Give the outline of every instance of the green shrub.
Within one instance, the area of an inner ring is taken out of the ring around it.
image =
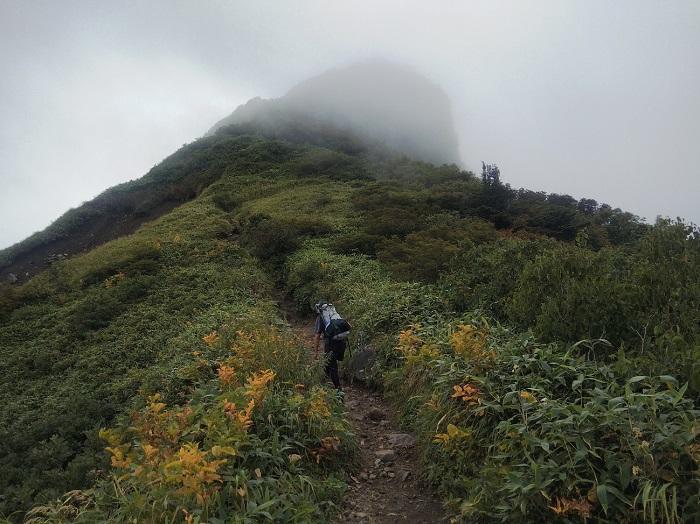
[[[0,286],[0,319],[9,314],[17,306],[19,299],[15,287],[10,284],[1,283]]]
[[[505,307],[510,301],[520,275],[527,264],[546,251],[556,247],[556,243],[550,240],[523,240],[512,238],[504,238],[496,241],[472,246],[461,251],[449,265],[447,271],[441,276],[440,285],[447,298],[456,310],[463,311],[482,309],[502,320],[506,319]]]
[[[363,232],[355,232],[339,236],[333,240],[332,246],[334,251],[338,254],[362,254],[372,256],[376,256],[378,247],[386,238],[378,235],[373,235]]]
[[[387,207],[367,212],[365,220],[365,228],[368,234],[388,237],[393,236],[403,237],[421,227],[422,223],[419,216],[414,212],[409,209],[394,207]]]
[[[153,395],[119,427],[99,432],[111,457],[111,475],[99,482],[92,492],[82,494],[82,499],[71,515],[66,511],[76,501],[68,500],[33,509],[29,514],[38,522],[70,521],[77,522],[109,521],[114,522],[231,519],[243,522],[263,519],[279,522],[323,522],[327,520],[343,492],[345,471],[353,461],[356,447],[340,404],[331,391],[319,385],[319,367],[310,365],[305,349],[287,333],[270,329],[268,318],[265,323],[245,330],[240,325],[223,328],[224,337],[215,331],[204,337],[207,349],[196,354],[190,365],[201,372],[187,402],[181,405],[167,405],[161,395]],[[43,453],[54,461],[60,446],[58,441]]]
[[[404,280],[418,280],[426,282],[435,282],[450,264],[453,257],[475,243],[481,243],[495,240],[496,234],[494,227],[485,221],[477,219],[459,219],[451,215],[433,215],[426,219],[426,228],[420,231],[408,234],[404,240],[393,238],[382,243],[377,253],[378,259],[398,278]]]
[[[448,265],[451,259],[459,252],[459,248],[456,244],[435,237],[427,231],[409,234],[405,240],[389,239],[382,244],[377,254],[378,260],[384,264],[398,279],[411,281],[416,280],[427,282],[434,282]]]
[[[674,377],[634,377],[626,381],[619,379],[609,367],[576,355],[576,347],[564,353],[558,345],[538,345],[529,336],[517,336],[500,327],[472,317],[446,326],[428,323],[403,333],[395,350],[404,364],[389,375],[388,386],[397,399],[411,399],[401,403],[404,418],[421,435],[428,477],[444,494],[465,521],[550,521],[558,517],[580,522],[590,518],[617,521],[674,522],[698,518],[700,446],[696,421],[699,414]]]
[[[262,214],[254,214],[246,219],[242,227],[241,236],[241,243],[255,256],[265,261],[278,260],[282,259],[297,248],[302,238],[306,236],[317,236],[330,231],[329,226],[324,222],[314,218],[303,217],[292,219],[278,219]]]
[[[629,311],[626,306],[631,290],[629,282],[625,277],[628,270],[628,258],[618,251],[603,250],[596,253],[573,246],[561,246],[555,250],[546,252],[526,265],[519,278],[511,300],[506,308],[508,317],[524,328],[531,327],[544,340],[573,341],[586,338],[607,338],[616,344],[630,338]]]

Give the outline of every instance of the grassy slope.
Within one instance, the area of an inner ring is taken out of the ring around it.
[[[142,227],[135,234],[109,242],[83,255],[57,264],[14,291],[0,330],[3,381],[0,390],[3,401],[0,487],[2,512],[10,512],[34,502],[48,501],[70,488],[84,487],[92,481],[94,468],[104,466],[103,443],[96,438],[96,430],[140,403],[146,394],[158,391],[169,401],[181,402],[193,384],[184,372],[194,359],[192,352],[207,346],[201,338],[225,322],[257,315],[271,323],[276,316],[270,301],[271,281],[255,259],[236,244],[234,214],[221,209],[230,205],[229,194],[238,199],[233,209],[248,198],[284,191],[291,181],[275,187],[275,146],[241,138],[232,144],[237,160],[227,164],[223,177],[193,201]],[[304,151],[283,147],[281,159],[305,155]],[[251,144],[247,151],[240,148],[241,141]],[[262,176],[250,174],[261,169]]]
[[[1,397],[7,408],[0,451],[3,512],[53,498],[63,490],[92,483],[91,470],[104,464],[95,428],[113,423],[121,414],[144,405],[147,395],[160,391],[167,405],[166,420],[177,419],[187,398],[197,414],[186,431],[167,444],[158,443],[158,462],[146,469],[158,488],[142,482],[147,433],[128,434],[131,466],[116,469],[129,478],[123,495],[97,480],[97,508],[83,508],[83,518],[129,519],[151,503],[150,519],[184,516],[183,507],[205,518],[214,510],[235,519],[272,499],[275,518],[285,520],[300,503],[320,520],[339,491],[337,485],[317,482],[348,459],[352,446],[332,401],[318,401],[313,386],[318,377],[299,360],[291,368],[264,331],[277,324],[269,293],[274,284],[284,284],[302,309],[320,295],[336,300],[355,325],[354,344],[371,343],[380,353],[373,377],[401,399],[406,418],[420,435],[431,478],[465,518],[552,518],[555,507],[574,520],[588,511],[599,517],[629,513],[641,521],[697,486],[697,429],[692,427],[693,408],[671,380],[641,379],[626,399],[625,414],[634,412],[638,426],[631,426],[609,399],[626,393],[625,384],[640,368],[653,375],[693,371],[682,362],[692,361],[698,332],[693,330],[692,305],[697,299],[698,247],[681,225],[659,226],[638,243],[640,228],[604,211],[590,218],[570,204],[520,198],[506,217],[497,200],[504,194],[449,166],[439,168],[370,153],[359,155],[260,139],[220,135],[198,162],[205,166],[196,199],[126,237],[53,267],[16,290],[7,290],[0,307],[3,377]],[[229,429],[240,438],[239,458],[222,466],[223,484],[202,502],[191,493],[174,498],[176,482],[162,469],[183,446],[196,441],[213,461],[224,437],[215,430],[227,392],[216,372],[228,363],[245,373],[230,394],[246,399],[246,374],[262,371],[256,361],[283,376],[254,416],[253,430]],[[611,432],[621,436],[602,462],[592,454],[578,464],[569,462],[571,444],[560,440],[575,397],[602,421],[586,438],[598,456]],[[620,317],[614,343],[626,346],[627,356],[614,349],[566,352],[564,342],[599,336]],[[651,310],[657,329],[641,349],[630,342],[629,325],[641,329]],[[474,415],[471,403],[452,395],[454,385],[477,387],[475,401],[487,411]],[[241,347],[239,329],[252,333],[252,362],[241,352],[229,363],[230,347]],[[592,252],[586,244],[606,241],[608,234],[627,241],[627,247]],[[578,226],[577,246],[540,238],[542,231],[557,237],[560,226],[567,236]],[[520,225],[520,238],[497,230],[484,218]],[[548,427],[517,425],[526,407],[536,419],[549,417]],[[554,404],[526,406],[522,391],[556,400]],[[258,480],[252,470],[264,454],[272,475]],[[474,432],[478,442],[451,449],[448,444]],[[667,278],[654,281],[648,269],[665,263]],[[339,453],[337,460],[313,464],[323,449]],[[544,346],[520,331],[531,327],[552,344]],[[453,340],[461,325],[473,325],[476,334]],[[301,489],[294,479],[311,477],[314,495]],[[286,462],[290,450],[305,458],[300,466]],[[563,474],[555,485],[542,485],[543,475]],[[691,519],[688,498],[674,509]],[[642,405],[649,397],[664,409],[650,412]],[[657,315],[669,289],[676,300]],[[512,327],[504,329],[482,315],[486,312]],[[515,365],[525,368],[520,379],[510,379]],[[201,338],[214,330],[221,332],[209,344]],[[596,494],[586,506],[582,499],[592,488]],[[307,394],[294,389],[294,380],[306,385]],[[444,436],[433,443],[437,421]],[[163,180],[178,180],[179,175],[163,172]],[[580,370],[562,376],[551,369]],[[554,458],[540,443],[547,438]],[[632,500],[649,485],[643,500]],[[519,470],[524,455],[533,459]],[[653,356],[672,352],[674,359]],[[525,436],[513,443],[512,432]]]

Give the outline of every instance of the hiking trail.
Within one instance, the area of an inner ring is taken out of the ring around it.
[[[350,478],[348,491],[333,522],[337,524],[391,524],[403,522],[414,524],[427,524],[448,522],[439,499],[433,495],[431,488],[420,481],[420,468],[415,436],[401,430],[397,423],[395,410],[380,395],[361,386],[343,381],[347,414],[357,439],[360,451],[360,469]],[[301,317],[281,301],[280,306],[293,331],[310,351],[314,351],[313,321]]]

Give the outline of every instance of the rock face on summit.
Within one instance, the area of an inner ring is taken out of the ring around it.
[[[340,128],[349,130],[361,138],[376,143],[381,143],[418,159],[437,164],[460,162],[457,141],[449,99],[441,89],[423,76],[406,68],[383,62],[371,62],[331,70],[298,84],[281,98],[265,100],[259,98],[253,99],[213,126],[208,135],[226,125],[252,123],[270,127],[281,121],[289,121],[298,117],[305,117],[332,124]]]

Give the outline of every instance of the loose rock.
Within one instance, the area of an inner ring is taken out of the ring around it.
[[[375,456],[382,462],[386,463],[393,462],[396,456],[394,449],[387,449],[385,450],[380,450],[375,452]]]
[[[414,435],[409,434],[405,433],[390,433],[388,436],[388,442],[392,447],[405,448],[410,448],[416,445],[417,439]]]
[[[381,410],[377,408],[372,408],[367,412],[366,417],[367,418],[374,421],[379,421],[384,419],[385,417],[385,413]]]

